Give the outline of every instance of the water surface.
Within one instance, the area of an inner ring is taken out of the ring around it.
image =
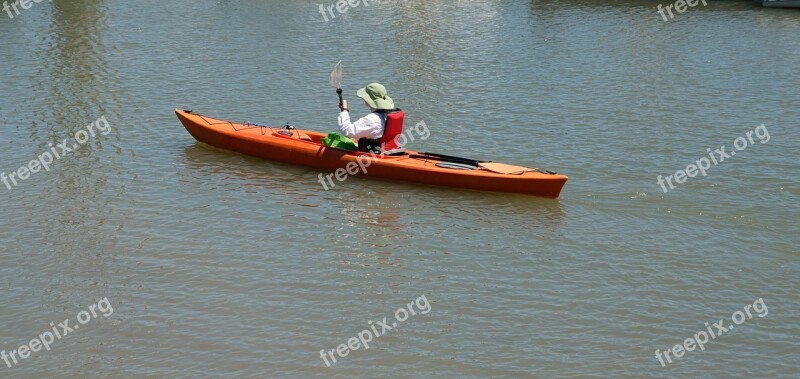
[[[326,22],[313,1],[58,1],[37,3],[12,20],[0,14],[1,105],[0,170],[10,173],[104,115],[112,126],[110,134],[93,136],[84,146],[9,190],[0,185],[0,349],[12,350],[107,296],[115,313],[91,323],[10,369],[0,362],[0,377],[187,377],[329,378],[334,377],[796,377],[800,324],[800,251],[798,247],[798,121],[800,117],[800,11],[764,8],[746,1],[713,2],[663,22],[653,1],[408,1],[357,7]],[[196,143],[175,118],[172,108],[184,108],[219,118],[326,131],[335,129],[337,98],[326,77],[338,60],[343,60],[345,95],[355,113],[365,113],[354,91],[373,80],[383,82],[412,125],[424,119],[432,135],[411,148],[546,168],[570,176],[560,199],[553,200],[352,178],[326,192],[317,181],[317,170],[263,161]],[[430,314],[417,315],[328,368],[319,356],[424,294],[431,304]],[[656,180],[693,162],[763,124],[771,136],[665,194]],[[654,356],[759,299],[770,310],[663,368]]]

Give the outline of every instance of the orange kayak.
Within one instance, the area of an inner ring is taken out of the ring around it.
[[[319,181],[326,189],[340,183],[348,175],[359,175],[394,180],[477,190],[524,194],[555,198],[559,196],[561,190],[568,178],[564,175],[517,166],[477,161],[409,150],[397,155],[384,155],[339,149],[322,145],[320,141],[327,134],[291,128],[263,126],[249,123],[236,123],[204,116],[185,110],[176,109],[175,113],[188,132],[198,141],[220,148],[270,160],[312,167],[325,170],[319,177]]]

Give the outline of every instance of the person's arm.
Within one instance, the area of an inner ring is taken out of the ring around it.
[[[354,122],[351,122],[349,112],[346,107],[346,102],[342,108],[344,108],[338,118],[338,122],[341,134],[351,138],[357,139],[365,137],[370,138],[374,133],[372,123],[366,116],[361,118]]]

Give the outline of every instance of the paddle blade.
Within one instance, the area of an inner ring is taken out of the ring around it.
[[[330,84],[336,88],[338,89],[341,88],[342,78],[342,70],[341,61],[339,61],[335,66],[333,70],[330,74],[328,79]]]

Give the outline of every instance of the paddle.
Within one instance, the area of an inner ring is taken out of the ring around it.
[[[556,172],[545,170],[543,171],[536,168],[531,168],[487,161],[476,160],[429,152],[420,152],[420,153],[410,155],[410,158],[436,160],[443,162],[451,163],[457,165],[462,165],[471,166],[475,168],[482,168],[496,173],[507,174],[515,174],[517,175],[529,171],[539,172],[551,174],[556,174]],[[445,167],[448,168],[456,168],[454,167]]]
[[[479,161],[470,159],[454,157],[450,156],[445,156],[438,154],[428,153],[424,153],[414,154],[410,155],[410,158],[422,159],[453,163],[470,165],[471,166],[478,167]]]
[[[439,158],[439,160],[451,160],[466,161],[476,166],[479,163],[487,162],[485,161],[477,160],[446,155],[442,154],[427,152],[420,152],[421,155],[431,156],[434,157]]]
[[[339,98],[339,106],[341,107],[343,103],[342,91],[341,87],[342,79],[342,72],[341,59],[335,66],[333,70],[330,74],[328,79],[330,84],[336,88],[336,92]]]

